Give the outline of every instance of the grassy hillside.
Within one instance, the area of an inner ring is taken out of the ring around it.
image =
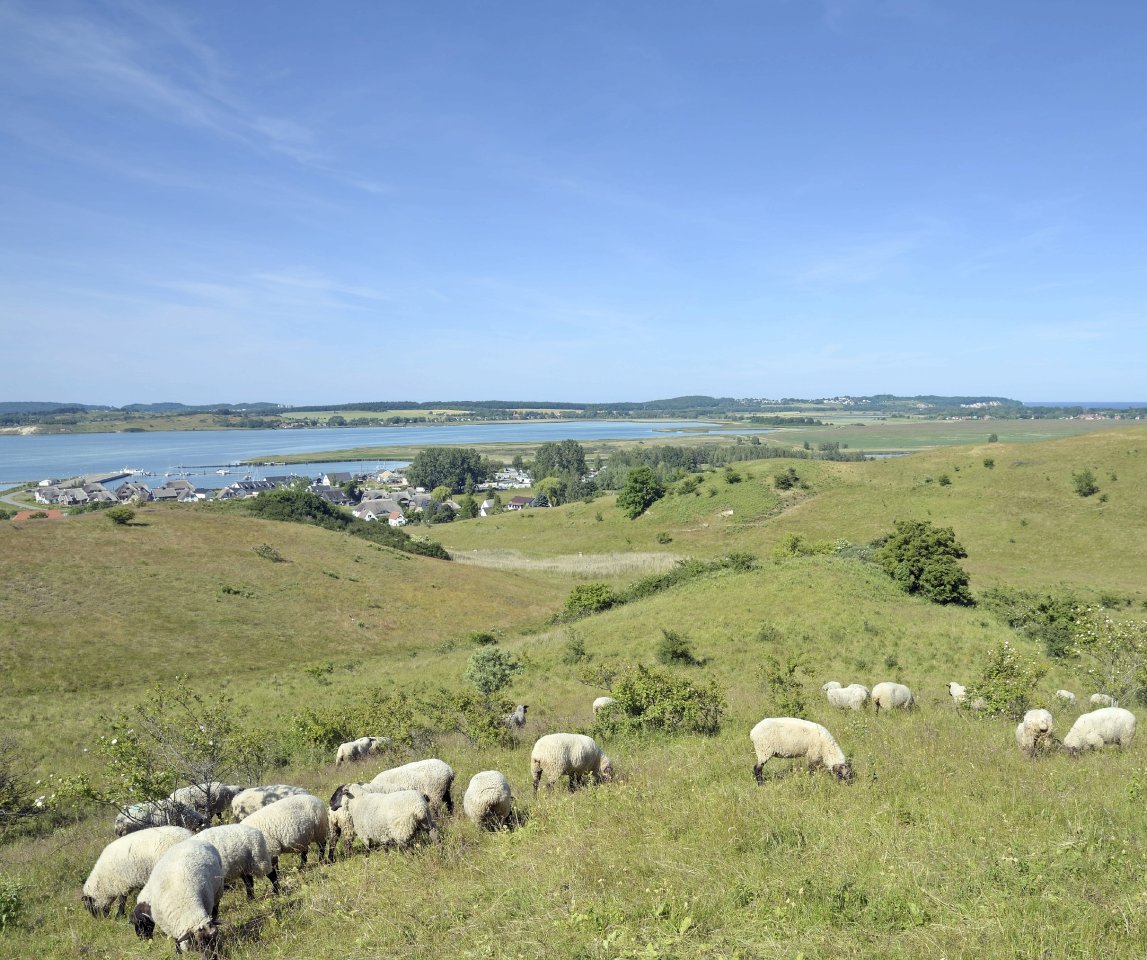
[[[241,890],[226,893],[222,911],[230,958],[490,957],[695,958],[1141,957],[1147,933],[1142,803],[1147,784],[1147,741],[1075,759],[1060,755],[1029,762],[1015,748],[1012,723],[955,710],[943,684],[977,680],[989,653],[1005,638],[1048,668],[1035,699],[1053,710],[1061,736],[1079,711],[1050,705],[1056,687],[1091,692],[1081,664],[1052,660],[979,608],[942,608],[902,594],[874,566],[834,555],[769,560],[771,548],[788,534],[863,542],[908,515],[956,526],[977,586],[1071,583],[1093,591],[1142,589],[1144,517],[1133,493],[1142,488],[1147,432],[1135,430],[1015,448],[995,444],[868,464],[794,463],[810,489],[778,493],[770,479],[787,461],[739,465],[740,483],[710,474],[696,495],[670,498],[638,521],[624,521],[611,500],[434,528],[435,536],[474,559],[501,557],[500,565],[445,563],[386,551],[327,531],[206,512],[153,508],[138,517],[148,525],[118,530],[99,515],[0,527],[0,634],[3,723],[44,772],[90,769],[95,714],[127,706],[155,679],[181,672],[252,705],[251,724],[272,731],[305,706],[339,708],[369,689],[458,685],[473,648],[460,639],[471,629],[497,628],[505,649],[525,664],[506,694],[531,710],[518,748],[474,747],[456,734],[440,735],[428,750],[455,766],[457,800],[473,772],[494,768],[507,773],[526,823],[515,831],[482,836],[460,816],[443,824],[444,843],[408,854],[382,853],[297,870],[297,858],[284,857],[284,896],[245,903]],[[542,732],[590,728],[594,673],[636,660],[649,663],[663,628],[686,635],[703,666],[671,668],[679,675],[716,684],[728,701],[727,721],[717,737],[617,739],[606,744],[620,776],[613,785],[530,797],[529,744]],[[0,933],[0,957],[140,957],[170,954],[170,943],[143,944],[123,922],[93,921],[78,905],[78,888],[110,834],[110,814],[95,810],[42,836],[0,843],[0,875],[20,883],[25,908],[20,928]],[[830,727],[858,771],[852,786],[773,760],[758,788],[747,729],[779,708],[765,681],[767,658],[798,660],[809,717]],[[745,549],[764,558],[754,570],[723,570],[564,627],[542,625],[578,580],[630,581],[674,554],[713,555]],[[891,716],[833,711],[819,691],[825,680],[909,683],[921,702],[918,711]],[[295,751],[266,780],[300,783],[324,797],[347,776],[363,778],[412,754],[336,772],[329,756]],[[1078,499],[1069,477],[1089,465],[1109,500]],[[269,542],[291,562],[274,564],[253,551]],[[588,659],[567,663],[573,635],[583,640]],[[306,671],[330,659],[333,673]],[[66,732],[45,744],[43,729]]]

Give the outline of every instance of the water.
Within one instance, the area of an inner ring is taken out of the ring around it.
[[[113,474],[128,468],[146,471],[161,481],[165,475],[184,475],[197,486],[216,488],[236,481],[249,472],[256,477],[296,473],[308,476],[334,471],[364,472],[396,468],[406,460],[324,461],[319,455],[325,451],[354,448],[423,447],[439,445],[462,446],[504,442],[537,443],[549,440],[668,439],[686,435],[687,428],[714,427],[711,423],[692,421],[586,421],[537,421],[401,427],[92,434],[41,435],[0,435],[0,486],[92,474]],[[240,461],[270,461],[279,455],[315,452],[315,463],[250,467],[237,467]],[[149,476],[144,481],[153,486],[158,482]]]

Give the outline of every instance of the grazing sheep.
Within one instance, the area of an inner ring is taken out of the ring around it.
[[[604,696],[594,699],[592,707],[595,718],[600,710],[617,703],[616,699],[609,696]]]
[[[305,788],[283,784],[274,784],[245,789],[235,796],[231,804],[231,808],[236,820],[241,821],[267,805],[290,796],[310,793]]]
[[[245,885],[248,900],[254,900],[254,877],[265,877],[270,881],[273,893],[277,895],[279,891],[277,872],[268,848],[267,839],[261,830],[245,824],[230,824],[207,829],[195,835],[190,842],[211,844],[219,852],[223,866],[225,883],[240,877]]]
[[[343,763],[357,761],[381,754],[392,743],[389,738],[382,737],[364,736],[352,741],[341,744],[336,753],[335,765],[340,767]]]
[[[168,798],[169,802],[190,806],[205,816],[209,822],[215,817],[222,817],[225,811],[229,809],[235,797],[246,788],[238,785],[226,785],[216,781],[207,782],[178,788]]]
[[[435,807],[444,807],[448,815],[454,811],[451,790],[455,775],[453,769],[442,760],[433,758],[413,762],[381,772],[364,786],[366,792],[385,793],[401,790],[414,790],[427,795]],[[340,787],[331,798],[331,808],[339,807],[336,799],[343,787]]]
[[[953,681],[948,683],[947,687],[949,694],[954,702],[958,705],[963,705],[966,701],[966,687]]]
[[[503,717],[503,724],[512,730],[521,730],[524,726],[526,722],[526,713],[529,705],[519,704],[512,713]]]
[[[333,829],[330,844],[330,852],[332,857],[340,837],[344,838],[345,850],[349,851],[354,838],[360,838],[369,852],[374,846],[404,848],[411,846],[420,834],[426,833],[431,839],[437,840],[437,833],[429,799],[425,794],[412,790],[402,790],[385,793],[370,793],[360,784],[349,784],[339,799],[340,807],[329,812]]]
[[[217,957],[219,948],[218,905],[223,890],[224,872],[220,854],[213,845],[191,841],[177,844],[165,853],[155,866],[131,914],[133,927],[140,939],[151,939],[157,926],[176,941],[176,952],[181,954],[184,942],[198,949],[207,957]]]
[[[463,797],[463,809],[467,817],[481,828],[495,829],[504,825],[509,821],[512,811],[512,792],[507,778],[499,771],[490,770],[477,773],[472,778]]]
[[[1077,698],[1075,694],[1065,689],[1060,689],[1055,692],[1055,697],[1064,703],[1064,704],[1073,706],[1077,703]]]
[[[591,737],[579,734],[555,733],[539,738],[531,751],[531,772],[534,795],[536,796],[539,784],[545,775],[547,790],[552,791],[553,785],[563,776],[568,776],[569,790],[573,791],[578,783],[584,781],[586,775],[592,775],[596,783],[612,781],[613,773],[611,761]]]
[[[161,826],[139,830],[119,838],[105,846],[83,886],[81,901],[93,917],[107,916],[114,901],[118,898],[117,917],[125,915],[127,897],[144,886],[154,866],[168,849],[192,835],[190,829],[174,826]]]
[[[851,684],[847,687],[835,687],[825,692],[830,705],[841,709],[862,710],[866,705],[869,698],[869,690],[861,684]]]
[[[1101,707],[1112,707],[1117,706],[1117,702],[1115,698],[1109,695],[1101,693],[1094,693],[1089,698],[1089,702],[1092,706]]]
[[[1130,743],[1134,736],[1136,727],[1136,718],[1130,711],[1119,707],[1106,707],[1080,715],[1063,740],[1063,748],[1074,755],[1089,749],[1098,749],[1110,744],[1125,746]]]
[[[843,685],[836,681],[829,681],[822,685],[822,692],[827,694],[832,690],[841,689]]]
[[[325,858],[330,826],[330,820],[326,805],[319,798],[307,793],[301,793],[280,799],[254,812],[244,821],[244,825],[260,830],[266,838],[274,870],[278,872],[278,858],[282,852],[295,852],[301,855],[300,867],[305,867],[310,844],[318,845],[320,861]]]
[[[758,784],[763,784],[762,767],[774,756],[786,758],[806,758],[811,769],[821,765],[843,782],[851,782],[854,776],[852,766],[835,740],[825,727],[804,719],[783,717],[762,719],[749,733],[758,761],[752,771]]]
[[[189,804],[174,802],[170,798],[160,801],[151,801],[132,804],[121,808],[114,821],[114,831],[118,838],[139,830],[151,827],[170,825],[184,827],[191,830],[196,830],[206,825],[208,819]]]
[[[873,686],[871,694],[873,703],[877,712],[882,708],[886,710],[897,708],[908,709],[916,704],[911,690],[905,685],[892,682],[883,682]]]
[[[1051,713],[1044,709],[1034,709],[1026,712],[1021,723],[1016,726],[1015,734],[1017,743],[1024,755],[1030,758],[1035,756],[1037,752],[1048,749],[1055,742],[1052,734],[1054,727],[1054,721]]]

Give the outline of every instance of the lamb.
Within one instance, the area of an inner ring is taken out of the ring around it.
[[[151,939],[157,926],[175,940],[177,953],[182,952],[183,944],[188,943],[197,948],[207,957],[217,956],[219,947],[218,906],[224,883],[224,870],[219,852],[211,844],[191,841],[176,844],[157,862],[132,911],[131,922],[140,939]]]
[[[902,684],[891,682],[883,682],[875,685],[872,689],[871,695],[877,713],[882,707],[886,710],[896,708],[909,709],[916,704],[911,690]]]
[[[604,696],[594,699],[592,707],[594,717],[603,709],[609,706],[615,705],[617,703],[616,699],[609,696]]]
[[[378,754],[391,745],[391,739],[383,737],[364,736],[352,741],[341,744],[336,753],[335,766],[340,766],[345,762],[359,761]]]
[[[235,797],[246,788],[238,785],[226,785],[216,781],[209,781],[179,788],[168,797],[169,802],[190,806],[205,816],[209,822],[215,817],[222,817],[225,811],[229,809]]]
[[[531,772],[534,794],[536,798],[539,784],[545,775],[547,790],[552,791],[553,785],[563,776],[568,776],[569,790],[573,792],[578,782],[583,782],[587,774],[592,775],[596,783],[611,781],[613,776],[612,763],[592,738],[582,734],[555,733],[543,736],[536,741],[531,754]]]
[[[1110,744],[1125,746],[1130,743],[1134,736],[1136,727],[1136,718],[1131,712],[1123,708],[1111,706],[1080,715],[1063,740],[1063,748],[1073,755],[1089,749],[1098,749]]]
[[[437,833],[429,799],[426,795],[414,790],[402,790],[385,793],[370,793],[360,784],[349,784],[339,798],[339,807],[331,809],[330,818],[333,828],[329,852],[333,856],[340,835],[345,838],[345,846],[348,851],[355,836],[362,840],[368,851],[374,846],[406,848],[412,845],[419,835],[424,834],[437,841]]]
[[[526,713],[529,705],[519,704],[512,713],[503,718],[503,724],[512,730],[519,730],[524,727],[526,720]]]
[[[1044,709],[1033,709],[1026,712],[1021,723],[1016,726],[1015,734],[1017,743],[1024,755],[1030,758],[1035,756],[1037,752],[1048,749],[1054,742],[1052,734],[1054,727],[1054,721],[1051,713]]]
[[[291,796],[309,793],[305,788],[283,784],[269,785],[249,788],[242,791],[234,797],[231,803],[231,808],[236,820],[242,821],[260,809],[276,801]]]
[[[866,706],[869,698],[869,690],[862,685],[853,683],[846,687],[835,687],[826,691],[827,699],[832,706],[842,709],[861,710]]]
[[[1064,689],[1060,689],[1055,692],[1055,697],[1066,705],[1074,706],[1077,701],[1076,695],[1070,691]]]
[[[1101,707],[1112,707],[1117,706],[1117,702],[1115,698],[1109,695],[1101,693],[1094,693],[1089,698],[1089,702],[1092,706]]]
[[[285,797],[259,809],[246,818],[244,825],[260,830],[265,836],[274,871],[278,872],[278,858],[282,852],[295,852],[301,855],[300,867],[305,867],[310,844],[318,845],[320,861],[325,858],[330,829],[330,820],[326,805],[318,798],[306,792]]]
[[[207,819],[191,805],[173,801],[169,798],[161,801],[150,801],[131,804],[120,809],[114,821],[114,830],[117,837],[122,837],[139,830],[151,827],[168,825],[184,827],[191,830],[196,830],[206,825]]]
[[[109,914],[112,903],[118,898],[117,918],[125,914],[127,897],[144,886],[154,866],[168,849],[192,835],[190,829],[174,826],[161,826],[139,830],[118,838],[105,846],[83,886],[81,901],[93,917],[105,917]]]
[[[232,824],[209,828],[195,835],[191,842],[211,844],[219,852],[223,866],[225,883],[240,877],[245,885],[248,900],[254,900],[254,877],[265,877],[270,881],[273,893],[277,895],[279,891],[277,871],[270,854],[266,837],[260,829],[244,824]]]
[[[948,691],[953,701],[958,705],[963,705],[966,701],[966,687],[953,681],[947,684]]]
[[[512,813],[512,792],[507,778],[499,771],[489,770],[477,773],[472,778],[463,797],[463,809],[467,817],[478,826],[484,828],[495,829],[508,823]]]
[[[821,765],[843,782],[851,782],[854,776],[852,766],[835,740],[825,727],[803,719],[783,717],[762,719],[749,733],[758,761],[752,770],[758,785],[763,784],[762,770],[765,763],[774,756],[786,758],[805,758],[812,769]]]
[[[363,787],[367,792],[385,793],[408,789],[426,794],[434,806],[440,808],[444,806],[448,815],[454,811],[451,790],[455,775],[453,769],[442,760],[433,758],[413,762],[381,772]],[[338,808],[336,797],[344,787],[340,787],[332,797],[331,808]]]

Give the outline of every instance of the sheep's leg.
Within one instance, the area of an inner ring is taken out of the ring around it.
[[[117,919],[126,915],[126,904],[127,894],[125,893],[120,895],[118,902],[118,907],[115,915]]]
[[[753,775],[758,785],[763,785],[763,768],[765,761],[760,761],[753,768]]]
[[[448,790],[443,798],[446,809],[448,815],[452,815],[454,807],[452,797],[450,791]]]
[[[267,879],[271,882],[273,894],[277,896],[280,892],[278,877],[277,867],[267,875]]]
[[[536,769],[533,774],[533,791],[535,798],[536,798],[542,774],[541,769]]]
[[[248,874],[243,874],[241,878],[246,889],[247,900],[250,901],[254,900],[254,884],[252,875]]]

